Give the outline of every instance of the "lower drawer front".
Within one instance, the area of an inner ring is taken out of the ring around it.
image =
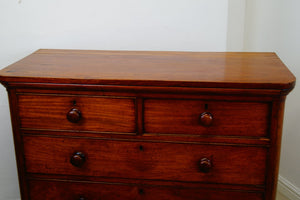
[[[248,147],[217,145],[179,144],[170,143],[117,141],[94,139],[72,138],[62,138],[35,136],[24,136],[24,153],[27,173],[39,173],[90,176],[127,178],[140,179],[181,181],[213,183],[238,184],[245,184],[264,185],[266,165],[266,149],[258,147]]]
[[[227,191],[198,188],[190,188],[149,186],[129,184],[109,183],[90,183],[55,181],[40,181],[32,180],[29,182],[30,188],[30,200],[52,200],[56,199],[75,200],[140,200],[182,200],[257,200],[263,200],[263,194],[259,193],[238,191]]]

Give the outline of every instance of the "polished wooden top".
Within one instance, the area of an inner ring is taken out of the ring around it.
[[[107,51],[85,50],[55,50],[41,49],[0,71],[0,81],[4,82],[60,83],[114,85],[151,86],[197,87],[245,88],[268,89],[292,89],[295,83],[295,78],[280,60],[275,53],[211,52],[171,52],[137,51]]]

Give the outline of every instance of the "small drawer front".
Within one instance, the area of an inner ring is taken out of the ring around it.
[[[136,132],[135,113],[135,100],[131,98],[115,98],[91,96],[65,96],[43,95],[19,95],[18,98],[21,128],[35,129],[58,130],[92,131],[101,132],[110,132],[131,133]]]
[[[233,146],[211,145],[186,144],[143,142],[114,141],[95,139],[65,138],[60,138],[36,136],[24,136],[24,153],[27,172],[32,173],[39,173],[71,175],[128,178],[139,179],[180,181],[212,183],[237,184],[247,184],[262,185],[265,183],[266,159],[267,152],[265,148],[259,147],[239,147]]]
[[[144,103],[144,124],[145,133],[180,134],[222,135],[231,136],[267,136],[268,129],[269,109],[269,103],[245,102],[233,102],[189,100],[170,100],[150,99],[146,99]]]
[[[88,183],[78,182],[50,181],[40,181],[32,180],[29,182],[30,188],[30,200],[51,200],[55,199],[78,200],[134,200],[132,199],[141,200],[192,200],[243,200],[263,200],[263,196],[262,193],[258,193],[243,191],[226,191],[201,188],[190,188],[154,186],[113,183]]]

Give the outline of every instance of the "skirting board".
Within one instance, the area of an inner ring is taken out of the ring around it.
[[[278,182],[278,192],[279,192],[286,197],[291,200],[300,200],[300,188],[299,188],[294,185],[289,181],[283,177],[279,175]]]

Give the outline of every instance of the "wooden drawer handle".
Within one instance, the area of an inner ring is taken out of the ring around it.
[[[200,171],[204,173],[207,173],[211,170],[212,166],[211,160],[210,160],[207,158],[203,158],[200,160],[199,167]]]
[[[75,123],[79,122],[81,118],[81,114],[80,110],[76,109],[77,108],[72,108],[67,114],[67,118],[69,122],[74,123]]]
[[[78,152],[74,153],[71,157],[70,162],[73,166],[77,167],[81,167],[85,162],[86,158],[84,154],[81,152]]]
[[[144,189],[140,188],[138,191],[140,195],[144,195],[145,193]]]
[[[207,127],[212,125],[213,119],[213,115],[211,113],[207,112],[203,112],[202,114],[201,112],[200,119],[200,124],[203,126]]]

